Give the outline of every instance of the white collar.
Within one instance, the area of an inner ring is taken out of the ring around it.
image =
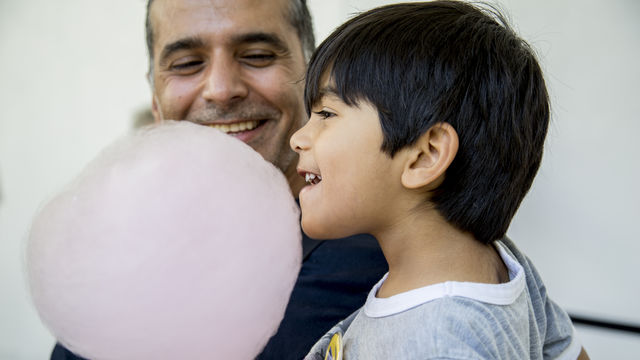
[[[435,284],[415,289],[386,298],[376,298],[378,290],[387,278],[388,272],[370,291],[364,307],[365,314],[370,317],[381,317],[393,315],[443,297],[464,297],[486,303],[498,305],[510,305],[520,296],[526,285],[525,273],[522,265],[517,262],[509,251],[501,241],[494,241],[495,244],[502,259],[508,268],[510,281],[502,284],[493,284],[449,281]]]

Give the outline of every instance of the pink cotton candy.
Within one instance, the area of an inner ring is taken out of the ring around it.
[[[68,188],[46,205],[34,220],[27,249],[27,267],[33,300],[44,323],[61,343],[78,355],[92,359],[254,359],[278,327],[300,267],[301,239],[298,208],[282,173],[244,143],[217,130],[185,122],[168,122],[160,126],[142,130],[116,143],[100,154]]]

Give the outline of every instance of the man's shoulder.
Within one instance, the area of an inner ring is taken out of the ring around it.
[[[369,235],[356,235],[341,239],[319,241],[310,239],[304,235],[303,240],[314,246],[305,257],[282,322],[275,336],[271,339],[258,359],[301,359],[321,337],[336,324],[347,317],[363,305],[371,288],[387,271],[388,267],[376,239]]]
[[[61,345],[62,344],[57,343],[54,348],[51,355],[50,360],[87,360],[74,354],[70,351]]]
[[[377,241],[374,237],[364,234],[359,234],[344,238],[318,241],[303,235],[303,244],[313,244],[313,249],[305,256],[303,264],[303,271],[310,271],[328,274],[340,275],[346,272],[350,273],[349,277],[353,278],[353,272],[370,274],[371,272],[375,273],[376,282],[387,270],[387,264]]]

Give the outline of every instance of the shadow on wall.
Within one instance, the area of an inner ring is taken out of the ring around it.
[[[132,127],[133,129],[137,129],[154,123],[152,112],[150,107],[144,107],[135,112],[133,116]],[[1,201],[1,196],[0,199]]]

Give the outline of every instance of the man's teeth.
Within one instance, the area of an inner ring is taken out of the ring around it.
[[[310,173],[306,173],[305,176],[305,181],[310,184],[315,184],[319,183],[322,179],[323,178],[319,175],[314,174]]]
[[[213,124],[207,125],[213,128],[220,130],[226,133],[232,133],[251,130],[257,127],[260,122],[256,120],[254,121],[248,121],[229,124]]]

